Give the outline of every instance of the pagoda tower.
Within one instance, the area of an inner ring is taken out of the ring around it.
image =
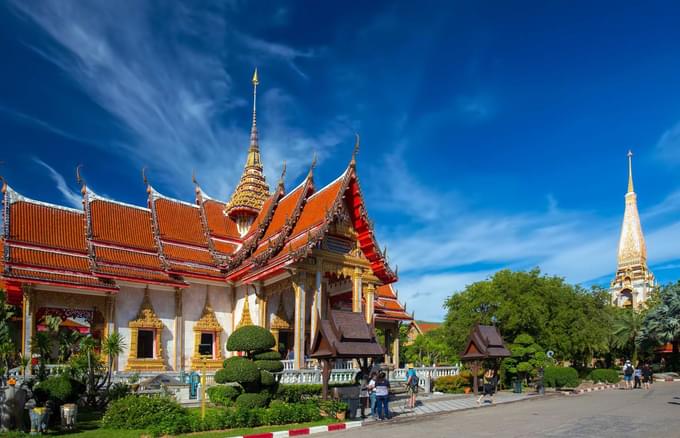
[[[236,222],[240,235],[244,236],[257,216],[264,203],[269,196],[269,187],[263,173],[263,166],[261,161],[256,120],[256,93],[259,82],[257,69],[256,68],[252,79],[253,89],[253,110],[249,149],[243,173],[237,186],[225,208],[225,213]]]
[[[632,171],[632,152],[628,151],[628,188],[625,198],[625,209],[618,250],[616,274],[610,285],[610,291],[613,304],[619,307],[625,307],[639,309],[648,298],[655,285],[655,279],[647,264],[647,253],[645,241],[641,226],[637,205],[637,199],[634,191]]]

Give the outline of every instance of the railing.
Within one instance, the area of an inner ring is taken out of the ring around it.
[[[274,374],[279,378],[279,382],[283,384],[322,384],[322,376],[320,370],[285,370]],[[339,370],[335,369],[331,371],[329,383],[338,384],[349,383],[354,382],[357,371],[355,370]]]
[[[431,383],[439,377],[448,376],[454,376],[459,374],[460,370],[460,365],[449,367],[427,367],[413,368],[418,378],[418,386],[428,392],[431,391]],[[395,381],[406,381],[406,375],[408,370],[404,368],[393,370],[390,374],[390,380]]]
[[[334,364],[334,370],[356,370],[353,361],[343,360],[337,360]],[[304,369],[309,370],[320,370],[321,366],[316,359],[306,359]],[[284,371],[294,370],[294,360],[282,360],[284,367]]]

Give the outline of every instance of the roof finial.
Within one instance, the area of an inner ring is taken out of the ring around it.
[[[628,193],[630,193],[634,192],[633,180],[632,173],[632,158],[633,154],[631,150],[629,150],[627,155],[628,157],[629,170],[628,187]]]
[[[279,180],[279,185],[283,185],[286,173],[286,161],[284,160],[282,165],[282,169],[281,174]]]
[[[198,182],[196,176],[195,168],[193,169],[192,170],[192,183],[197,186],[198,186]]]
[[[317,154],[318,153],[314,152],[312,161],[308,174],[308,178],[312,178],[313,174],[313,172],[317,164]]]
[[[258,70],[256,66],[252,79],[253,89],[253,110],[251,131],[250,144],[250,149],[259,149],[258,139],[258,135],[256,123],[256,109],[257,91],[257,87],[259,84]]]
[[[146,173],[147,167],[148,166],[144,166],[141,171],[143,179],[144,184],[148,186],[149,185]]]
[[[81,175],[81,171],[80,170],[83,166],[82,164],[78,164],[76,167],[76,181],[82,188],[85,184],[85,182]]]
[[[358,133],[354,133],[356,138],[354,148],[350,164],[351,166],[355,166],[356,164],[356,155],[357,155],[359,151],[360,141],[360,137]]]

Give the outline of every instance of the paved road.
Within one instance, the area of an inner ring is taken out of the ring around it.
[[[630,391],[612,390],[589,393],[577,396],[556,396],[470,410],[402,420],[395,420],[369,425],[349,431],[333,433],[333,438],[353,437],[379,438],[422,437],[432,438],[460,436],[465,437],[600,437],[605,438],[650,437],[680,437],[680,383],[655,383],[651,391],[637,390]]]

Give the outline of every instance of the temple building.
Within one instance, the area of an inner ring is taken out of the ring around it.
[[[284,184],[285,169],[276,185],[270,188],[263,173],[256,119],[256,92],[259,82],[256,70],[253,80],[254,94],[250,142],[243,174],[228,203],[206,195],[194,176],[195,198],[188,202],[162,195],[144,177],[148,198],[147,206],[132,205],[105,198],[80,178],[83,209],[74,209],[29,199],[3,182],[3,227],[0,242],[0,279],[10,302],[21,306],[21,353],[31,354],[31,338],[44,324],[46,315],[60,316],[63,329],[74,329],[101,338],[115,331],[122,335],[127,347],[115,365],[118,371],[176,371],[195,368],[206,360],[209,368],[218,368],[229,353],[224,349],[228,336],[239,326],[256,324],[271,330],[278,340],[279,350],[292,359],[295,370],[306,367],[306,356],[321,323],[331,309],[353,310],[385,334],[386,362],[397,365],[399,356],[399,322],[410,319],[392,287],[398,277],[377,243],[356,172],[356,148],[345,170],[331,183],[317,188],[314,178],[314,162],[300,185],[288,191]]]
[[[637,198],[634,189],[632,171],[632,152],[628,151],[628,188],[625,198],[625,210],[618,249],[617,266],[616,274],[610,285],[612,303],[617,306],[638,309],[643,305],[656,285],[655,279],[647,264],[647,254],[646,245],[637,208]]]

